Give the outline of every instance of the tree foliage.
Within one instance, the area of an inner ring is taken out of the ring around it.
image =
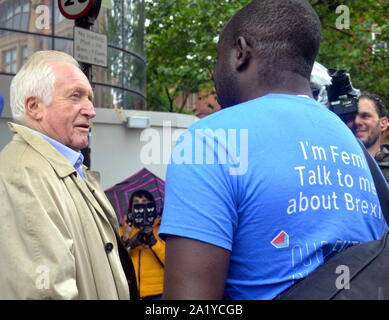
[[[386,105],[389,106],[389,46],[389,32],[388,34],[389,21],[388,17],[389,11],[389,1],[385,0],[317,0],[311,2],[316,10],[322,22],[322,39],[320,51],[317,60],[328,67],[339,69],[345,69],[349,71],[354,87],[366,91],[370,91],[376,93],[386,101]],[[349,28],[340,29],[336,24],[337,20],[341,22],[342,14],[340,9],[337,14],[336,8],[344,4],[349,10],[350,15]],[[381,32],[374,41],[372,37],[372,32]],[[379,47],[386,43],[387,48]]]
[[[146,49],[148,69],[147,74],[148,87],[147,92],[149,110],[180,111],[182,107],[175,104],[174,99],[178,96],[186,93],[201,92],[213,92],[212,71],[215,60],[215,47],[218,35],[231,16],[250,0],[220,0],[216,1],[202,0],[169,0],[159,1],[147,0],[146,5],[146,17],[150,22],[146,29]],[[388,0],[309,0],[317,11],[322,23],[322,40],[320,52],[317,60],[328,67],[339,69],[347,69],[350,73],[354,87],[364,90],[370,90],[382,96],[389,103],[388,89],[389,85],[388,70],[388,49],[382,49],[373,51],[373,46],[378,49],[381,41],[389,44],[388,33]],[[372,34],[374,24],[380,28],[381,34],[377,40],[373,41]],[[349,10],[349,26],[346,12],[340,10],[339,5],[347,6]]]
[[[174,98],[184,93],[193,93],[202,90],[212,90],[213,86],[211,79],[213,65],[215,60],[215,47],[217,40],[217,36],[227,20],[243,5],[249,2],[248,0],[220,0],[216,1],[202,0],[166,0],[162,1],[146,1],[146,18],[151,22],[146,29],[146,41],[148,94],[148,105],[150,109],[169,111],[176,111],[183,108],[174,104]]]

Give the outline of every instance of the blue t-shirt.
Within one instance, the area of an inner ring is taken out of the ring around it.
[[[229,250],[231,254],[225,294],[232,299],[272,299],[290,286],[297,280],[306,276],[335,253],[357,243],[378,239],[388,228],[383,217],[370,171],[361,149],[352,133],[336,115],[311,98],[280,94],[270,94],[215,113],[195,123],[182,136],[175,146],[167,172],[165,208],[160,231],[161,236],[168,234],[200,240]]]

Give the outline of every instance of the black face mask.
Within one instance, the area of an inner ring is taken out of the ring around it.
[[[132,212],[128,214],[131,215],[131,219],[128,221],[132,221],[134,226],[138,228],[141,227],[148,226],[152,226],[157,215],[156,212],[156,208],[154,204],[152,203],[149,203],[145,204],[134,204]]]

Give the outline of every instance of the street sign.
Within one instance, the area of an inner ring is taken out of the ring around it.
[[[74,57],[77,61],[98,66],[107,67],[107,36],[103,34],[98,33],[82,28],[74,27]]]
[[[58,0],[58,3],[59,9],[62,15],[69,19],[77,19],[83,17],[90,9],[93,4],[94,0]]]

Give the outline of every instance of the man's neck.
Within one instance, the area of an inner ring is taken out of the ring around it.
[[[265,86],[261,87],[261,86],[257,88],[256,89],[249,92],[245,92],[244,97],[245,98],[240,101],[242,102],[256,99],[257,98],[264,96],[268,94],[283,94],[296,95],[310,97],[312,98],[312,95],[311,90],[303,86],[296,88],[291,88],[291,89],[279,87],[280,88],[266,88]]]
[[[266,83],[262,83],[257,87],[255,92],[258,93],[258,92],[262,95],[270,94],[274,93],[275,94],[303,95],[305,96],[312,97],[312,93],[309,82],[307,79],[295,73],[291,72],[284,72],[277,84],[269,87]]]
[[[378,139],[377,142],[371,146],[367,148],[367,151],[374,157],[379,153],[381,149],[380,145],[380,141]]]

